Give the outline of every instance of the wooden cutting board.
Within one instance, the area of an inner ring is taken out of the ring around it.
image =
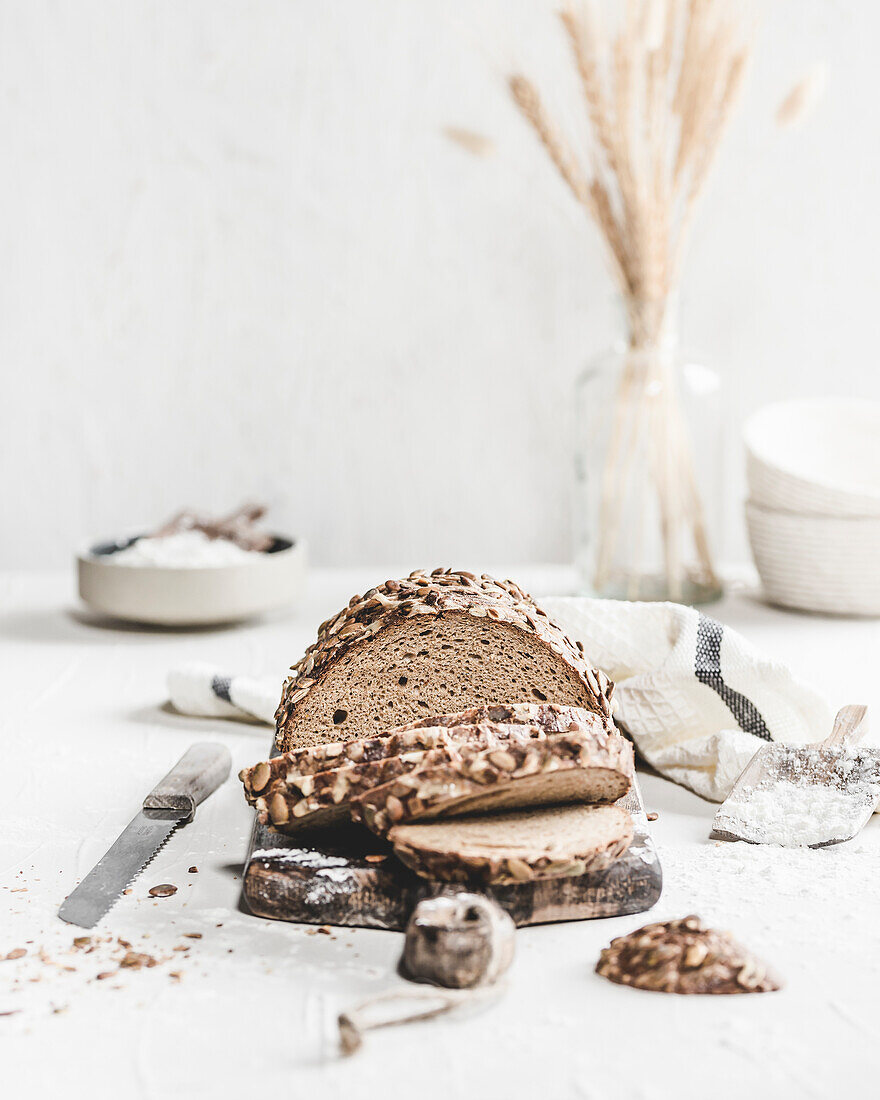
[[[414,906],[422,898],[442,891],[445,887],[420,878],[395,859],[389,844],[360,827],[287,836],[255,822],[243,882],[243,897],[250,910],[258,916],[301,923],[403,930]],[[484,889],[512,916],[517,926],[622,915],[646,911],[658,901],[662,886],[661,869],[649,830],[638,784],[634,779],[633,789],[618,803],[633,815],[635,836],[627,853],[605,872]]]

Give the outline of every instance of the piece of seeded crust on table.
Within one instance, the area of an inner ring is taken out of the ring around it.
[[[392,826],[387,835],[398,858],[420,876],[434,881],[469,884],[475,886],[504,885],[602,872],[625,853],[633,838],[633,822],[629,814],[619,806],[574,804]]]
[[[247,798],[257,809],[261,823],[270,824],[279,831],[292,832],[340,824],[349,818],[351,801],[369,790],[418,767],[451,762],[464,745],[480,751],[509,745],[513,742],[546,739],[548,735],[542,726],[485,722],[479,725],[436,727],[434,732],[444,734],[433,746],[359,763],[349,762],[311,775],[282,774],[255,795],[245,789]],[[578,735],[592,737],[598,745],[616,736],[599,716],[583,712],[583,726],[577,727]]]
[[[492,812],[573,802],[596,803],[615,802],[630,789],[633,771],[633,747],[619,735],[597,741],[596,737],[572,732],[527,742],[521,741],[486,750],[463,745],[446,762],[421,766],[371,790],[352,801],[352,817],[380,835],[386,835],[393,826],[418,820]]]
[[[610,717],[613,684],[586,661],[581,645],[571,640],[514,582],[439,568],[430,573],[418,569],[402,580],[390,580],[351,600],[347,606],[320,626],[318,636],[286,680],[276,715],[276,747],[283,752],[312,744],[375,736],[393,726],[502,700],[514,702],[551,702],[582,707]]]
[[[602,951],[595,972],[615,983],[638,989],[679,994],[735,994],[773,992],[782,988],[782,980],[759,959],[737,942],[728,932],[704,928],[699,918],[693,915],[678,920],[652,923],[614,940]]]
[[[513,725],[534,726],[548,733],[559,733],[588,727],[598,729],[601,724],[611,735],[616,731],[609,717],[578,707],[544,703],[540,704],[496,704],[443,715],[431,716],[372,737],[314,745],[290,751],[241,770],[239,776],[250,804],[282,777],[313,775],[352,763],[366,763],[419,750],[427,750],[455,740],[470,740],[473,728],[490,724],[504,726]]]

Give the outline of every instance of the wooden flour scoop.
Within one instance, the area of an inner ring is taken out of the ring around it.
[[[838,712],[831,734],[821,743],[798,746],[771,744],[759,749],[740,775],[727,799],[717,811],[709,839],[734,840],[790,846],[820,847],[852,839],[868,822],[880,799],[880,749],[856,747],[867,732],[867,707],[849,704]]]

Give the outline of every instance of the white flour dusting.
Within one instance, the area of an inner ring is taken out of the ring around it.
[[[770,786],[746,790],[742,795],[732,794],[717,813],[715,827],[751,841],[788,847],[806,846],[850,838],[868,815],[880,791],[860,785],[849,790],[830,785],[810,784],[797,784],[787,780],[778,780]]]
[[[308,849],[284,848],[277,848],[273,849],[264,849],[253,851],[252,860],[257,860],[271,858],[293,863],[303,868],[318,869],[323,869],[335,867],[346,867],[350,865],[350,860],[343,857],[338,857]]]
[[[220,538],[211,539],[200,530],[188,530],[165,536],[139,539],[126,548],[100,558],[104,563],[127,566],[156,566],[170,568],[205,567],[229,565],[252,561],[254,552],[246,550],[228,539]]]

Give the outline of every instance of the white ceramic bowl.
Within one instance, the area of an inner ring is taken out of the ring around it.
[[[765,508],[753,501],[746,505],[747,526],[754,559],[767,597],[772,603],[803,610],[847,615],[880,616],[880,517],[832,517],[804,515]]]
[[[768,405],[757,412],[747,421],[744,431],[750,500],[763,507],[807,514],[833,516],[880,516],[880,403],[848,398],[802,399]]]
[[[306,564],[306,550],[303,542],[277,536],[271,551],[248,554],[248,560],[231,564],[176,567],[112,564],[112,553],[131,544],[137,535],[118,540],[90,545],[77,556],[79,595],[89,607],[111,617],[140,623],[171,626],[203,626],[241,621],[284,606],[294,601],[303,588]]]

